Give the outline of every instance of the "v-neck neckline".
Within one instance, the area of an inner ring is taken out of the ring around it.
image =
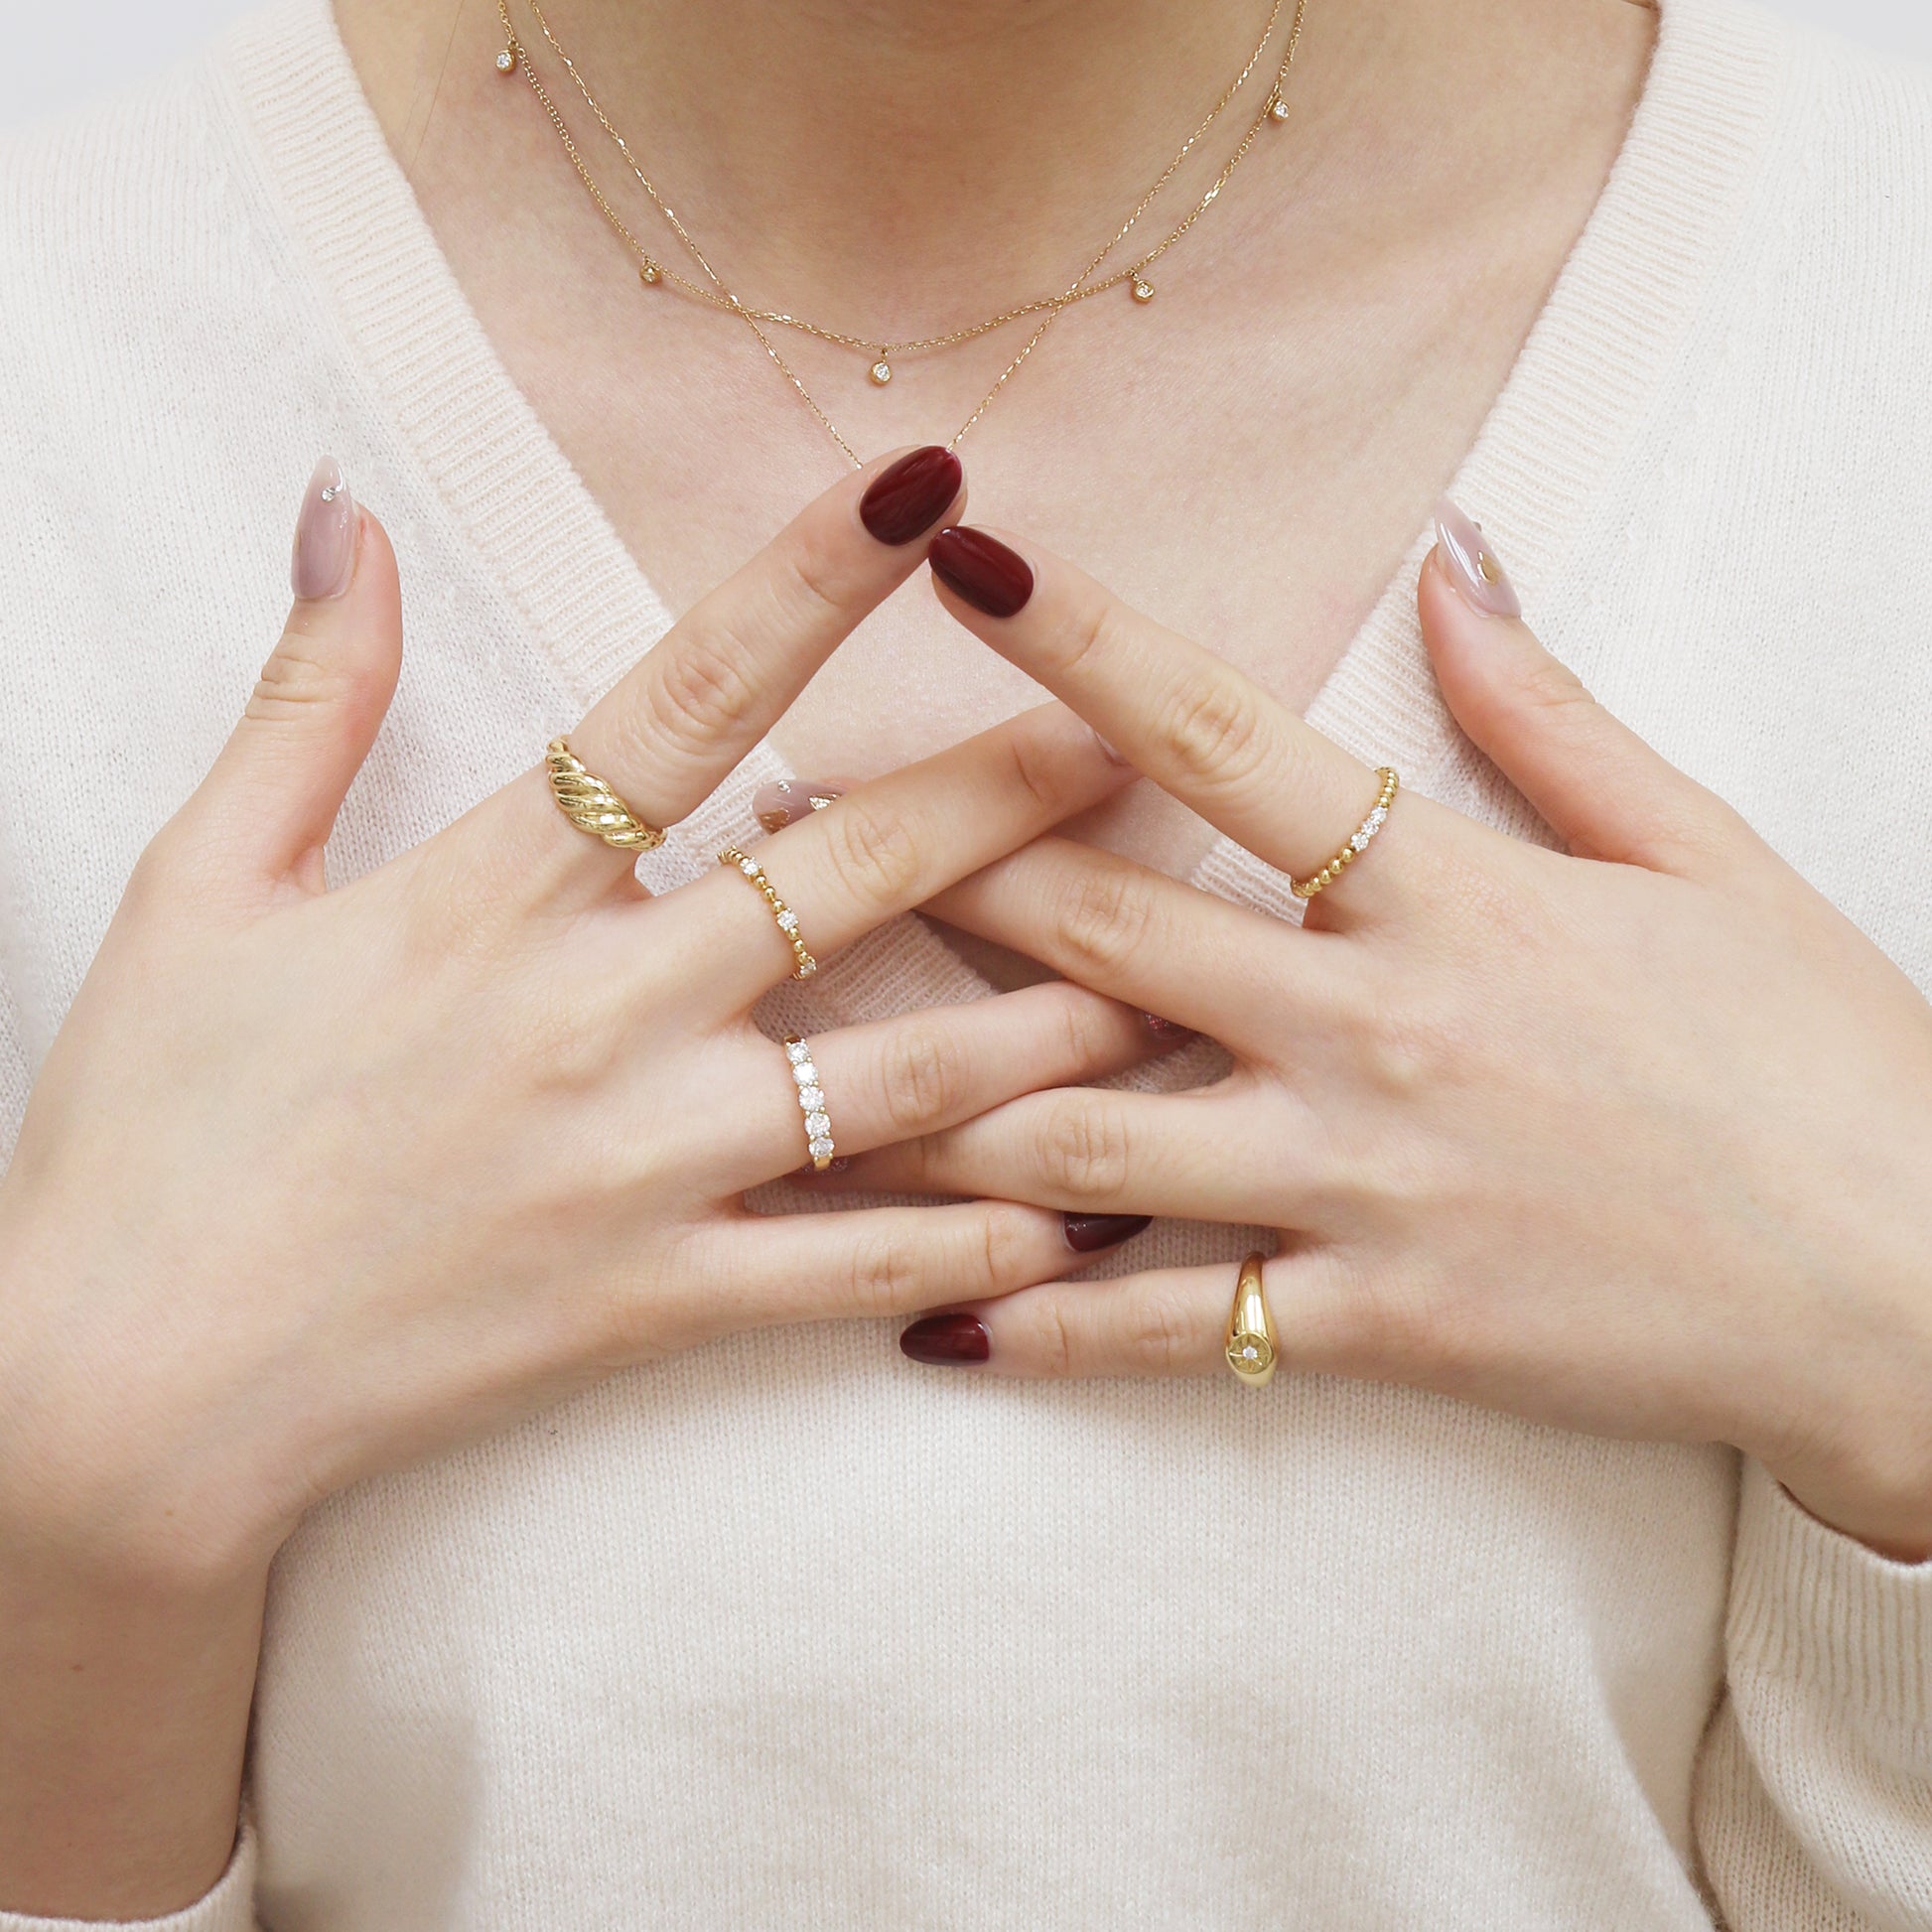
[[[497,356],[389,149],[339,35],[328,0],[283,0],[228,31],[215,65],[376,400],[580,707],[590,704],[670,627],[667,607]],[[1653,393],[1715,269],[1768,122],[1779,46],[1743,0],[1664,0],[1643,90],[1602,190],[1449,489],[1491,533],[1532,613],[1564,573],[1581,512]],[[1371,765],[1392,764],[1423,793],[1460,743],[1429,669],[1415,612],[1414,585],[1434,532],[1421,530],[1305,713],[1308,722]],[[714,800],[677,829],[657,860],[664,879],[693,876],[724,843],[749,833],[752,789],[785,770],[768,741],[760,741]],[[1290,916],[1300,916],[1284,876],[1219,834],[1188,876],[1198,887]],[[926,998],[980,998],[990,985],[920,921],[903,921],[899,946],[914,945]]]

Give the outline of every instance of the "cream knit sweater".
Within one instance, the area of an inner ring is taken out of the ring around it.
[[[217,1889],[165,1924],[184,1932],[649,1927],[1608,1929],[1932,1928],[1932,1569],[1891,1565],[1813,1522],[1727,1450],[1597,1442],[1400,1390],[1313,1379],[1052,1385],[957,1378],[906,1364],[884,1323],[841,1323],[737,1337],[622,1377],[502,1439],[340,1496],[310,1517],[276,1565],[256,1709],[249,1825]],[[0,146],[0,1121],[11,1127],[142,843],[203,771],[239,708],[283,605],[290,510],[317,450],[332,448],[397,538],[410,607],[404,687],[332,850],[338,877],[374,865],[519,769],[663,629],[665,612],[490,352],[386,151],[321,0],[289,0],[185,71],[100,113]],[[1666,0],[1651,79],[1609,186],[1453,489],[1491,528],[1543,635],[1663,752],[1724,793],[1913,975],[1932,986],[1932,79],[1724,0]],[[1415,548],[1310,714],[1339,742],[1441,798],[1534,838],[1539,828],[1448,724],[1413,624]],[[905,921],[849,953],[782,1016],[818,1025],[985,992],[923,929]],[[687,877],[747,816],[764,753],[660,856],[663,878]],[[1139,1262],[1239,1255],[1245,1233],[1159,1224],[1133,1250]],[[1199,874],[1216,891],[1281,908],[1281,880],[1223,844]],[[88,810],[44,788],[50,754],[94,774]]]

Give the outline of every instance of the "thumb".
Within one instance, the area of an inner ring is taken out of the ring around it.
[[[1668,761],[1594,700],[1575,673],[1545,649],[1521,618],[1519,602],[1483,532],[1447,496],[1436,512],[1437,543],[1420,572],[1418,601],[1422,631],[1444,696],[1458,725],[1578,856],[1676,872],[1690,872],[1718,844],[1735,816],[1717,797]]]
[[[264,882],[289,881],[313,892],[323,889],[323,850],[349,785],[367,756],[392,698],[401,664],[401,600],[394,554],[378,522],[356,505],[337,462],[325,456],[313,474],[299,513],[292,552],[293,608],[240,720],[192,803],[198,830]]]

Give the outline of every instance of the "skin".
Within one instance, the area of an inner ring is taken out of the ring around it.
[[[1129,1212],[1293,1229],[1263,1275],[1290,1368],[1411,1383],[1578,1431],[1734,1446],[1760,1458],[1813,1514],[1904,1562],[1932,1555],[1932,1009],[1900,970],[1719,800],[1606,714],[1522,623],[1462,595],[1439,544],[1418,586],[1422,628],[1441,687],[1459,725],[1569,845],[1567,855],[1513,840],[1420,796],[1399,795],[1378,837],[1293,927],[1056,836],[939,896],[935,908],[966,929],[1027,949],[1075,981],[1213,1035],[1234,1056],[1232,1075],[1208,1091],[1168,1096],[1078,1089],[1035,1095],[858,1162],[836,1184],[1003,1196],[1095,1213]],[[1019,538],[1036,586],[1019,615],[996,621],[940,590],[958,621],[1081,712],[1150,777],[1269,863],[1300,879],[1319,869],[1377,793],[1376,776],[1213,654],[1149,621],[1069,564]],[[987,1371],[1018,1376],[1222,1374],[1230,1273],[1213,1266],[1041,1286],[973,1307],[992,1337]]]
[[[1054,1187],[1027,1173],[1023,1094],[1107,1073],[1149,1049],[1114,989],[1048,988],[987,1016],[930,1016],[820,1046],[845,1144],[956,1192],[969,1161],[1048,1204],[963,1202],[916,1218],[810,1217],[811,1268],[733,1193],[796,1161],[797,1116],[783,1071],[745,1015],[789,960],[757,897],[726,875],[644,903],[619,860],[561,824],[535,771],[426,847],[342,893],[321,893],[321,848],[396,677],[399,592],[380,527],[365,517],[355,583],[330,607],[299,607],[228,754],[148,857],[45,1070],[0,1204],[0,1672],[29,1690],[0,1717],[0,1903],[52,1913],[153,1915],[199,1896],[229,1856],[268,1556],[305,1507],[346,1482],[493,1427],[610,1369],[740,1324],[958,1304],[1004,1312],[995,1363],[1028,1372],[1023,1336],[1072,1327]],[[1042,569],[1042,596],[999,635],[896,589],[918,558],[869,549],[821,433],[749,380],[745,343],[717,318],[666,303],[638,328],[637,288],[523,98],[492,74],[493,9],[344,0],[340,23],[385,134],[504,362],[675,610],[681,628],[572,739],[647,817],[679,817],[770,727],[798,769],[870,774],[997,724],[1064,670],[1048,644],[1056,544],[1177,631],[1212,634],[1255,682],[1255,716],[1292,721],[1347,641],[1477,427],[1598,190],[1640,85],[1651,21],[1624,1],[1467,0],[1449,33],[1434,0],[1363,0],[1311,14],[1296,132],[1244,176],[1144,320],[1121,306],[1068,319],[968,452]],[[916,331],[1033,292],[1119,216],[1253,37],[1254,6],[1104,0],[796,7],[585,4],[560,20],[621,125],[653,129],[652,163],[754,297]],[[1023,847],[940,906],[1014,982],[1059,962],[1058,845],[1028,842],[1062,819],[1138,860],[1184,865],[1233,789],[1107,684],[1066,693],[1159,783],[1134,787],[1067,713],[1049,710],[778,835],[770,864],[824,949]],[[1388,1349],[1334,1331],[1335,1358],[1500,1401],[1547,1400],[1532,1361],[1484,1356],[1464,1257],[1484,1217],[1549,1206],[1452,1192],[1438,1059],[1393,1049],[1364,1019],[1306,1098],[1289,1095],[1283,1047],[1256,1041],[1241,1074],[1293,1119],[1322,1105],[1415,1105],[1417,1163],[1459,1235],[1419,1284],[1421,1214],[1358,1173],[1327,1192],[1360,1215],[1319,1244],[1375,1284]],[[1603,1423],[1752,1446],[1822,1514],[1881,1538],[1908,1527],[1917,1476],[1857,1440],[1839,1389],[1785,1378],[1808,1429],[1724,1410],[1686,1385],[1738,1370],[1704,1331],[1648,1339],[1687,1351],[1669,1390]],[[1923,1022],[1870,949],[1765,888],[1750,909],[1790,916],[1891,1100]],[[1411,957],[1364,969],[1437,994],[1416,1040],[1494,1044],[1447,1004],[1478,975],[1440,930],[1399,926],[1400,894],[1356,931],[1322,924],[1257,959],[1296,979],[1316,941],[1401,931]],[[1896,1217],[1864,1232],[1842,1295],[1901,1378],[1923,1342]],[[924,441],[976,401],[984,371],[940,357],[872,401],[866,447]],[[1077,1366],[1138,1372],[1136,1309],[1168,1310],[1169,1367],[1194,1367],[1186,1282],[1124,1289]],[[1407,799],[1355,889],[1474,852]],[[1823,1280],[1757,1244],[1769,1313],[1798,1310],[1792,1355],[1813,1349]],[[1570,933],[1545,854],[1489,889],[1528,933]],[[1225,1013],[1138,998],[1246,1048],[1237,988]],[[1276,1221],[1313,1210],[1320,1178],[1307,1166],[1266,1198]],[[1739,1285],[1722,1216],[1675,1231]],[[930,661],[940,696],[896,709],[894,665]],[[1561,1162],[1533,1177],[1573,1214],[1595,1178]],[[646,1083],[659,1118],[720,1121],[716,1140],[639,1131]],[[400,1200],[434,1204],[377,1251],[360,1231]],[[1321,837],[1359,801],[1359,772],[1331,767]],[[1236,816],[1230,828],[1271,854],[1314,833]],[[1639,1392],[1658,1367],[1633,1321],[1619,1362]],[[1199,478],[1243,480],[1202,534]],[[1744,1040],[1709,1072],[1739,1106]],[[682,1023],[636,1037],[640,1001]],[[1552,1357],[1541,1368],[1575,1387],[1596,1370]],[[332,1091],[371,1097],[350,1134]],[[1610,973],[1566,959],[1580,998]],[[587,1170],[573,1151],[613,1145],[625,1159]],[[1900,1160],[1924,1141],[1899,1101]]]

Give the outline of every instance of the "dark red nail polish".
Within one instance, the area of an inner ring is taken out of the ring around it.
[[[1068,1247],[1078,1253],[1089,1253],[1121,1244],[1137,1235],[1151,1224],[1151,1215],[1089,1215],[1066,1213],[1063,1217],[1063,1228]]]
[[[959,598],[991,617],[1005,619],[1017,614],[1028,602],[1035,583],[1030,565],[1012,549],[986,533],[964,526],[954,526],[941,530],[928,545],[928,561],[934,575]]]
[[[870,533],[883,544],[897,546],[907,543],[927,530],[956,498],[964,471],[958,457],[941,446],[926,446],[907,454],[879,475],[867,488],[860,505],[860,517]]]
[[[903,1353],[911,1359],[927,1364],[946,1365],[985,1362],[990,1356],[990,1336],[984,1324],[972,1314],[956,1312],[924,1316],[905,1327],[898,1340]]]

